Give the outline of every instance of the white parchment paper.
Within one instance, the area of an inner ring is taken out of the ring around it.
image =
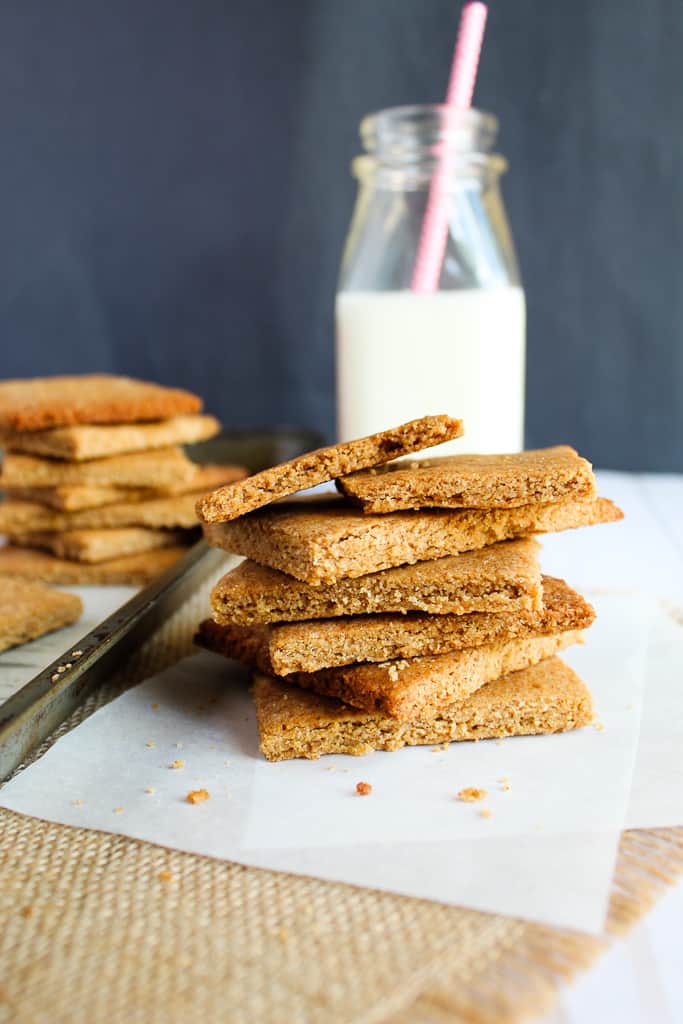
[[[445,751],[417,748],[359,758],[339,757],[271,764],[260,758],[254,712],[242,670],[217,656],[200,653],[120,697],[57,742],[43,757],[0,790],[0,803],[15,810],[56,821],[115,832],[198,853],[524,917],[595,932],[602,928],[618,838],[627,809],[637,748],[643,683],[654,672],[671,687],[673,676],[652,667],[652,650],[666,663],[672,648],[651,641],[663,610],[652,598],[626,594],[596,597],[599,616],[586,644],[565,654],[593,691],[601,726],[563,735],[453,744]],[[488,790],[484,804],[458,802],[456,792],[470,785]],[[188,790],[205,787],[211,795],[207,802],[193,806],[185,800]],[[372,795],[362,798],[354,793],[359,779],[372,783]],[[630,808],[638,815],[637,787]],[[659,775],[664,761],[648,769]]]

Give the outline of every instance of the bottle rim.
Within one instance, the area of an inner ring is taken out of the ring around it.
[[[359,131],[366,152],[382,162],[395,163],[416,162],[421,156],[433,158],[437,146],[440,152],[485,156],[491,152],[498,133],[498,120],[496,116],[476,108],[456,110],[445,104],[409,105],[387,108],[368,114],[361,120]]]

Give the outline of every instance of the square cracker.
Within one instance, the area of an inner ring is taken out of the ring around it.
[[[286,676],[295,673],[308,673],[366,662],[385,662],[443,654],[492,643],[589,628],[595,619],[594,608],[562,580],[543,576],[543,609],[493,614],[482,612],[459,615],[432,615],[416,612],[404,614],[384,613],[266,625],[240,626],[233,624],[220,625],[208,619],[200,627],[197,642],[226,656],[241,659],[246,655],[249,664],[271,675]]]
[[[213,618],[220,623],[232,622],[243,625],[372,613],[420,611],[435,614],[463,614],[476,611],[504,612],[542,608],[542,584],[538,558],[539,544],[531,538],[506,542],[455,556],[385,570],[355,579],[346,579],[331,585],[312,586],[274,570],[250,561],[243,562],[219,581],[212,591]]]
[[[551,656],[571,645],[583,641],[580,629],[505,640],[438,655],[376,663],[355,664],[305,673],[298,672],[287,676],[287,681],[325,696],[335,697],[356,708],[380,712],[388,717],[404,720],[433,717],[446,705],[463,699],[483,685],[507,673],[521,669]],[[271,674],[266,645],[256,630],[250,635],[246,630],[240,637],[220,634],[221,627],[208,620],[200,634],[201,645],[230,657],[235,657],[252,668]]]
[[[619,520],[624,514],[608,499],[566,499],[552,503],[528,505],[507,509],[478,509],[405,511],[380,515],[366,514],[341,500],[291,502],[259,510],[231,522],[205,525],[203,530],[210,545],[244,556],[313,585],[361,576],[395,566],[443,557],[521,536],[556,531]]]
[[[20,645],[77,621],[81,616],[83,609],[82,601],[78,596],[56,590],[40,582],[0,577],[0,651]]]
[[[148,487],[151,480],[160,486],[189,482],[195,474],[196,466],[179,447],[167,447],[155,451],[130,453],[78,463],[65,462],[29,455],[9,453],[4,456],[0,481],[1,488],[30,487],[48,487],[68,485]]]
[[[196,414],[176,417],[158,422],[106,425],[74,425],[38,431],[8,432],[1,437],[3,446],[7,451],[32,454],[70,461],[81,461],[138,451],[146,451],[176,445],[191,444],[214,436],[220,429],[220,422],[212,416]]]
[[[38,503],[9,499],[0,503],[0,533],[12,534],[42,531],[67,531],[85,529],[106,529],[136,526],[155,528],[193,528],[198,526],[195,508],[196,492],[174,497],[155,498],[151,500],[125,502],[72,512],[61,512]]]
[[[183,414],[191,414],[201,411],[202,402],[199,397],[187,391],[119,376],[99,374],[93,375],[62,376],[0,381],[0,430],[21,431],[35,430],[80,423],[121,423],[164,419]]]
[[[97,563],[138,553],[181,545],[186,539],[186,532],[179,530],[165,530],[140,527],[128,527],[116,529],[73,530],[62,532],[32,532],[24,534],[9,534],[10,542],[16,546],[45,549],[60,558],[85,563]]]
[[[140,502],[183,494],[192,493],[196,504],[196,495],[211,487],[247,476],[247,470],[240,466],[211,464],[203,465],[196,464],[192,476],[186,481],[181,481],[157,488],[112,486],[70,485],[47,487],[18,487],[7,488],[7,496],[23,501],[36,502],[53,509],[68,511],[77,511],[121,503]]]
[[[596,484],[591,465],[567,445],[503,455],[460,455],[414,461],[405,461],[378,468],[375,472],[364,470],[338,480],[338,486],[347,496],[360,503],[366,513],[384,513],[407,509],[434,508],[507,508],[538,503],[554,502],[567,497],[582,499],[597,497]]]
[[[425,417],[367,437],[319,449],[300,456],[290,461],[254,474],[243,481],[220,488],[199,501],[197,508],[199,519],[207,524],[231,520],[279,499],[366,467],[376,466],[403,455],[436,445],[463,434],[462,422],[445,415]]]
[[[298,758],[314,759],[326,754],[364,755],[375,750],[393,751],[405,746],[430,745],[459,741],[561,732],[588,725],[593,717],[592,698],[586,686],[573,671],[558,658],[554,657],[505,676],[482,687],[463,701],[446,706],[434,718],[400,721],[372,712],[355,709],[335,699],[320,696],[258,673],[254,677],[253,691],[262,753],[270,761]]]
[[[174,547],[145,552],[114,559],[96,564],[89,564],[63,559],[39,550],[19,548],[8,545],[0,548],[0,579],[5,576],[33,579],[64,585],[80,585],[121,584],[141,585],[150,582],[187,552],[187,547]]]

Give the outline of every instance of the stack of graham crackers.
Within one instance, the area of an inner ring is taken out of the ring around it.
[[[10,542],[0,549],[0,575],[36,578],[56,583],[145,583],[182,555],[198,528],[195,506],[199,493],[245,475],[244,469],[232,466],[200,466],[191,461],[180,446],[209,438],[221,428],[216,418],[201,414],[202,399],[186,391],[117,376],[93,375],[0,382],[0,443],[4,450],[0,485],[7,499],[0,505],[0,531]]]
[[[201,624],[198,643],[255,669],[253,689],[263,754],[270,760],[397,749],[401,746],[563,731],[586,725],[592,718],[592,700],[586,685],[555,654],[580,640],[595,618],[593,608],[564,581],[541,575],[536,534],[619,520],[623,515],[610,501],[598,497],[591,465],[568,446],[499,456],[464,455],[415,461],[388,461],[461,435],[461,422],[438,415],[366,439],[321,450],[215,491],[197,505],[209,543],[248,558],[217,583],[212,595],[213,618]],[[271,503],[285,496],[335,477],[342,497]]]

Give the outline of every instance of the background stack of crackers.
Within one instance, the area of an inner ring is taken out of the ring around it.
[[[591,693],[555,653],[581,640],[594,618],[593,608],[563,581],[541,575],[535,534],[618,520],[623,514],[608,500],[598,498],[591,465],[566,446],[502,456],[464,455],[420,461],[388,461],[461,434],[461,423],[444,416],[427,418],[373,437],[320,451],[215,491],[197,506],[211,544],[248,557],[216,585],[212,597],[213,618],[201,624],[198,643],[255,668],[254,691],[263,753],[271,760],[395,749],[402,746],[568,730],[587,724],[592,718]],[[277,498],[335,477],[341,497],[272,504]]]
[[[199,493],[244,475],[243,469],[229,466],[200,466],[191,461],[180,446],[209,438],[220,430],[217,419],[201,414],[202,399],[186,391],[122,377],[95,375],[0,382],[0,443],[4,451],[0,484],[6,498],[0,505],[0,531],[10,542],[0,549],[0,575],[42,579],[57,583],[146,583],[181,555],[196,534],[197,520],[194,508]]]

